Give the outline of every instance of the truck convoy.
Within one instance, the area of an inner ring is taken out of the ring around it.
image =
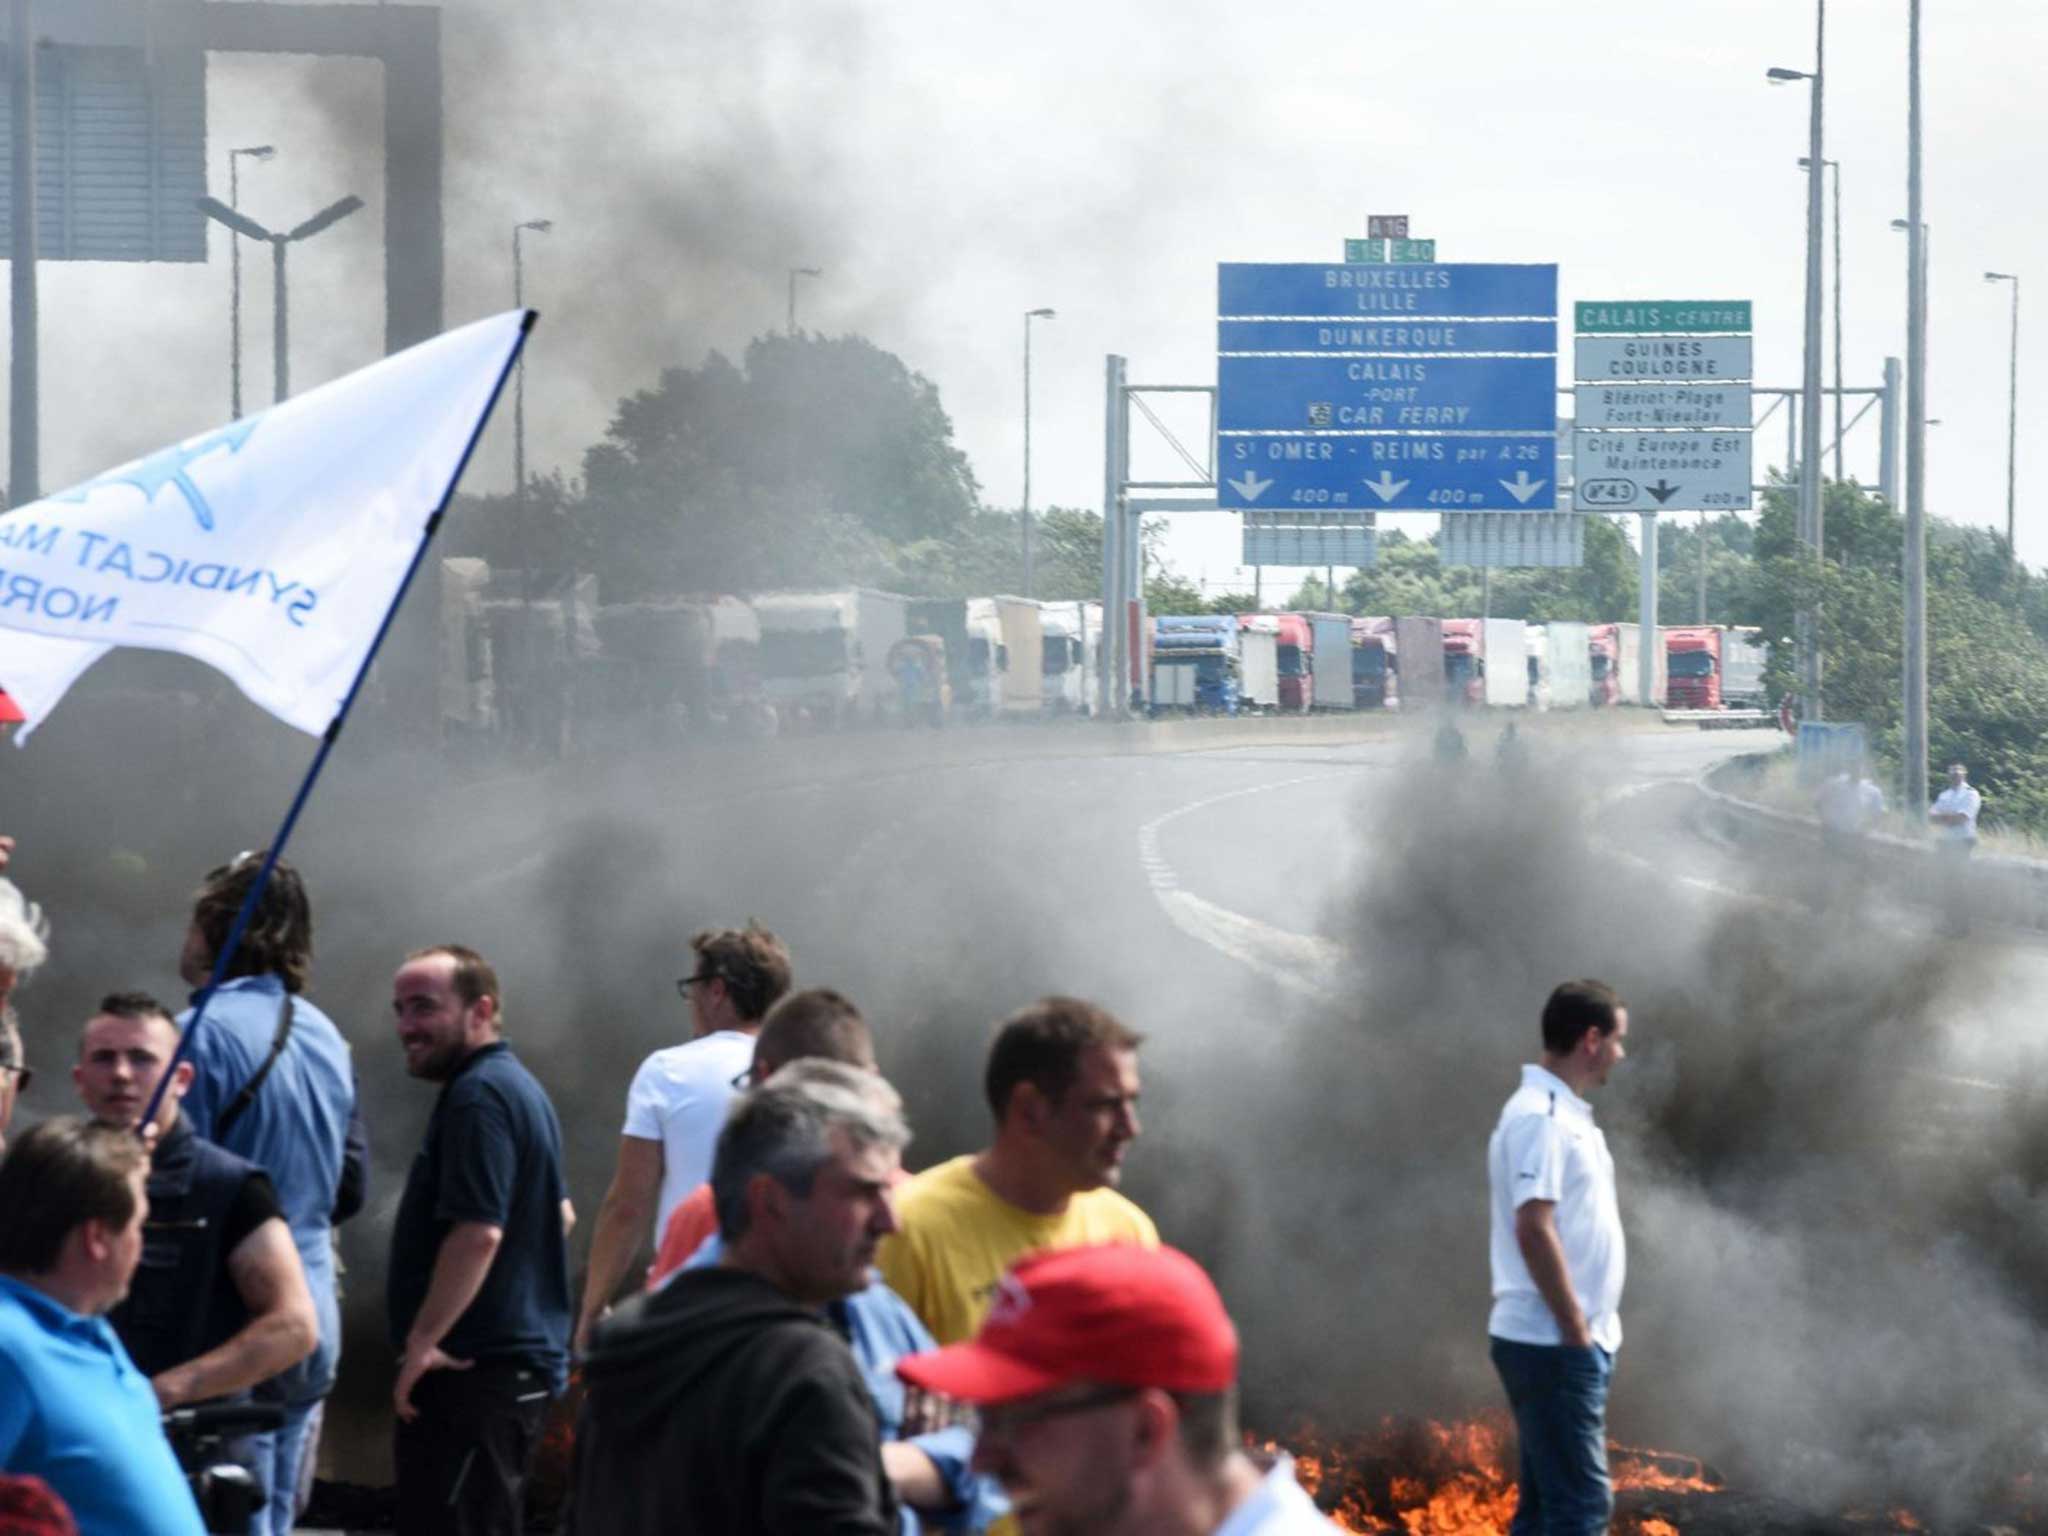
[[[1235,715],[1241,700],[1241,637],[1237,615],[1161,616],[1153,620],[1153,662],[1149,708],[1152,715],[1175,712]]]

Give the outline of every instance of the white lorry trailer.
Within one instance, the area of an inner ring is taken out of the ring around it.
[[[760,664],[764,697],[781,712],[803,711],[815,723],[839,726],[887,721],[899,714],[895,684],[887,669],[888,654],[907,632],[908,598],[866,589],[833,592],[791,592],[763,594],[752,605],[760,626]]]
[[[1348,615],[1325,613],[1304,614],[1310,627],[1312,676],[1311,708],[1350,710],[1356,708],[1352,672],[1351,620]]]
[[[1511,619],[1487,619],[1482,622],[1483,702],[1490,707],[1524,707],[1529,701],[1525,622]]]

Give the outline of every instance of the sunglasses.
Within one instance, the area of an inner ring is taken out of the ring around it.
[[[978,1410],[979,1434],[984,1438],[1001,1438],[1038,1423],[1090,1411],[1128,1401],[1138,1396],[1141,1389],[1132,1387],[1105,1387],[1078,1397],[1050,1402],[1027,1403],[1015,1406],[989,1406]]]
[[[676,985],[679,996],[687,1001],[690,987],[723,979],[715,973],[702,973],[695,975],[677,979]]]

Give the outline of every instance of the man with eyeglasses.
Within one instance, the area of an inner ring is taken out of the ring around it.
[[[1296,1481],[1284,1455],[1261,1467],[1246,1451],[1237,1421],[1238,1336],[1214,1286],[1196,1263],[1174,1249],[1112,1245],[1055,1251],[1026,1258],[1004,1280],[974,1339],[898,1362],[898,1375],[919,1388],[976,1406],[981,1417],[974,1464],[1003,1483],[1022,1536],[1281,1536],[1334,1530]]]
[[[18,1020],[10,1004],[0,1004],[0,1152],[5,1150],[5,1133],[20,1094],[26,1091],[33,1079],[33,1070],[26,1064]]]
[[[690,941],[694,967],[676,984],[691,1013],[692,1039],[653,1053],[643,1063],[630,1085],[615,1174],[595,1223],[584,1292],[572,1341],[576,1355],[585,1352],[593,1325],[608,1309],[643,1241],[658,1242],[670,1215],[683,1198],[709,1177],[714,1147],[739,1078],[751,1065],[754,1041],[770,1008],[790,989],[792,972],[788,948],[773,934],[751,921],[746,928],[699,932]]]

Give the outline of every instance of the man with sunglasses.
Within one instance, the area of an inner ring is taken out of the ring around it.
[[[1003,1483],[1021,1536],[1288,1536],[1334,1529],[1297,1484],[1285,1456],[1262,1468],[1246,1452],[1237,1421],[1238,1336],[1214,1286],[1196,1263],[1176,1250],[1117,1245],[1058,1250],[1025,1258],[1005,1278],[974,1339],[898,1362],[898,1374],[913,1386],[976,1406],[981,1417],[974,1464]]]
[[[649,1055],[629,1088],[615,1175],[596,1219],[584,1292],[572,1342],[576,1355],[584,1354],[593,1325],[608,1309],[643,1241],[657,1242],[674,1208],[709,1176],[715,1144],[740,1077],[752,1063],[754,1041],[769,1010],[790,988],[792,972],[788,948],[773,934],[751,921],[744,929],[701,931],[690,940],[694,966],[676,984],[691,1014],[692,1039]]]

